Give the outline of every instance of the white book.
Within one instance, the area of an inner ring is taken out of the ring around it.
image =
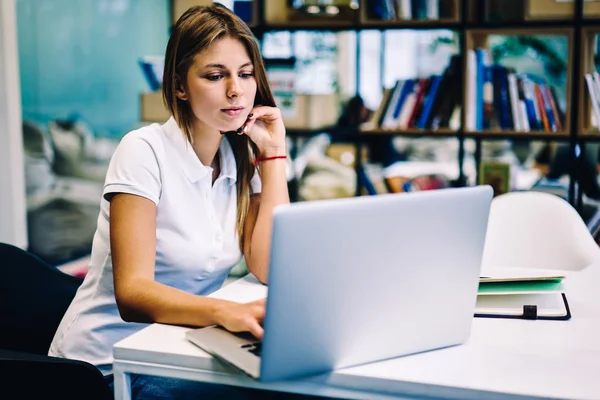
[[[549,293],[533,293],[502,295],[493,295],[477,296],[475,312],[475,316],[486,316],[509,317],[524,318],[524,313],[526,313],[524,306],[535,306],[535,314],[536,318],[562,319],[568,319],[570,315],[567,305],[561,293],[551,292]]]
[[[466,121],[466,131],[476,131],[477,106],[476,92],[477,80],[477,69],[475,52],[472,48],[467,51],[467,89],[466,94],[467,98]]]
[[[596,97],[596,92],[595,83],[591,73],[585,74],[585,78],[590,98],[590,101],[592,109],[592,126],[598,127],[600,122],[600,109],[597,96]]]
[[[384,117],[382,121],[381,128],[386,129],[392,129],[396,128],[396,120],[393,115],[398,103],[403,87],[406,83],[405,80],[398,80],[393,89],[390,100],[384,114]]]
[[[521,112],[519,110],[519,103],[517,82],[515,73],[511,73],[507,74],[510,103],[513,119],[513,128],[518,131],[524,131],[524,129]]]
[[[592,79],[594,82],[596,101],[599,107],[600,107],[600,74],[599,74],[595,71],[594,71],[590,74],[592,74]],[[600,127],[600,120],[598,120],[597,123],[598,127]]]
[[[412,19],[412,13],[411,0],[396,0],[397,12],[397,17],[400,19],[408,20]]]
[[[397,129],[408,129],[408,124],[417,100],[416,93],[419,86],[416,81],[413,90],[413,92],[409,94],[406,98],[401,110],[400,115],[398,120]]]
[[[427,0],[427,17],[428,19],[437,20],[439,19],[439,0]]]
[[[524,100],[519,100],[518,104],[518,108],[520,120],[522,124],[523,130],[523,131],[528,132],[531,130],[527,113],[526,105]]]

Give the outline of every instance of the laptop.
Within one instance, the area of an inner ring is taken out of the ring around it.
[[[217,326],[194,329],[186,333],[187,339],[207,352],[233,365],[260,381],[285,380],[328,372],[332,370],[462,344],[468,339],[475,309],[488,216],[493,193],[489,185],[399,194],[392,194],[294,203],[277,207],[274,212],[268,291],[263,339],[261,343],[248,333],[231,333]]]

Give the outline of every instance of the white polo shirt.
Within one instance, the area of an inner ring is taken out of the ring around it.
[[[223,138],[220,148],[221,173],[212,185],[212,168],[202,164],[172,117],[164,125],[153,124],[131,132],[124,136],[112,157],[106,178],[96,232],[94,237],[89,271],[59,326],[50,348],[49,355],[87,361],[95,365],[106,375],[112,372],[112,347],[114,343],[143,328],[146,324],[124,322],[119,315],[114,294],[109,234],[110,213],[109,194],[130,193],[148,198],[156,204],[156,248],[155,281],[198,295],[207,295],[219,288],[231,269],[241,258],[236,227],[237,209],[236,179],[237,173],[233,151],[227,139]],[[257,174],[250,183],[253,194],[261,191],[261,184]]]

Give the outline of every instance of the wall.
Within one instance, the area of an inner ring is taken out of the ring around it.
[[[0,242],[10,243],[25,248],[27,243],[24,172],[23,165],[23,153],[21,135],[21,117],[20,96],[18,84],[19,76],[15,19],[15,7],[14,0],[0,0],[0,7]]]
[[[149,89],[138,66],[138,58],[147,55],[164,55],[169,33],[170,0],[16,0],[23,117],[44,123],[51,119],[78,115],[88,122],[97,134],[119,137],[139,124],[139,93]]]

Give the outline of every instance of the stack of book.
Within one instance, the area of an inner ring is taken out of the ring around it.
[[[453,125],[451,121],[460,119],[461,68],[460,56],[454,54],[451,58],[448,66],[442,74],[419,78],[402,79],[397,81],[393,88],[384,90],[383,98],[377,110],[362,128],[366,130],[379,128],[383,129],[400,131],[413,128],[435,130],[441,128],[448,128]]]
[[[562,282],[566,275],[556,271],[528,270],[516,268],[504,268],[506,269],[487,270],[480,280],[475,313],[475,317],[492,317],[538,319],[552,319],[563,320],[571,318],[570,312]]]
[[[514,68],[492,63],[492,57],[489,49],[479,48],[467,51],[467,61],[466,128],[470,131],[495,130],[510,130],[526,132],[534,131],[547,132],[557,132],[562,131],[565,124],[565,117],[558,100],[555,88],[539,77],[532,74],[518,73]]]

